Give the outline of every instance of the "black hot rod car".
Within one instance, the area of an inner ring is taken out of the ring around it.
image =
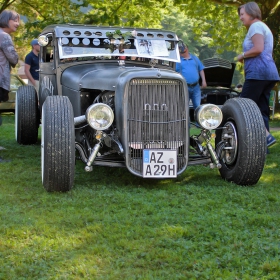
[[[19,144],[27,145],[36,143],[38,139],[38,129],[41,123],[41,164],[43,185],[47,191],[69,191],[74,184],[75,160],[81,160],[85,165],[85,171],[93,171],[95,165],[125,167],[132,173],[140,177],[161,179],[166,178],[173,178],[182,173],[191,165],[207,165],[218,168],[223,179],[242,185],[251,185],[257,183],[262,173],[266,156],[266,144],[265,131],[262,118],[257,106],[251,100],[239,98],[230,98],[221,107],[214,104],[203,104],[195,111],[195,122],[199,128],[199,133],[192,135],[189,114],[189,99],[186,81],[180,74],[175,72],[175,64],[180,60],[179,53],[180,42],[174,32],[152,29],[137,29],[65,24],[47,26],[38,38],[40,46],[40,85],[38,94],[32,86],[22,86],[17,90],[15,126],[16,139]]]

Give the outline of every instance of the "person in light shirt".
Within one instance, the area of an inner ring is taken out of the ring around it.
[[[243,53],[238,55],[236,59],[240,62],[244,63],[245,77],[245,81],[240,96],[244,98],[249,98],[256,102],[260,110],[263,117],[265,128],[266,126],[267,146],[268,147],[276,143],[276,139],[269,133],[269,103],[270,93],[276,83],[280,78],[274,61],[272,56],[273,50],[273,36],[271,31],[268,27],[262,20],[261,11],[257,3],[253,2],[249,2],[238,7],[238,14],[241,21],[248,31],[243,43]]]

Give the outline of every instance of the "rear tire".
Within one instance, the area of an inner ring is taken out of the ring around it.
[[[15,116],[15,134],[16,140],[19,144],[28,145],[35,144],[38,139],[39,115],[38,104],[38,100],[36,91],[34,87],[29,85],[24,86],[20,86],[16,93]]]
[[[42,123],[41,146],[41,157],[42,181],[44,188],[49,192],[57,191],[58,192],[64,192],[68,191],[73,187],[75,171],[75,144],[74,121],[74,117],[72,105],[67,97],[59,96],[52,96],[47,98],[43,105],[42,112]]]
[[[219,170],[222,177],[226,180],[241,185],[253,185],[257,183],[262,173],[264,167],[266,156],[266,133],[263,119],[259,109],[255,102],[246,98],[235,98],[227,100],[222,108],[223,116],[223,120],[221,124],[222,130],[218,128],[216,135],[216,150],[222,166]]]

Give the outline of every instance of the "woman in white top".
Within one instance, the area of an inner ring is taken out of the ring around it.
[[[243,53],[237,56],[237,60],[240,62],[244,62],[245,78],[245,82],[240,96],[244,98],[250,98],[256,102],[262,114],[267,132],[267,147],[273,145],[276,141],[274,137],[269,132],[269,102],[270,92],[278,81],[280,80],[276,66],[272,56],[273,50],[273,36],[271,31],[266,24],[261,21],[262,18],[260,9],[257,3],[253,2],[248,2],[238,8],[239,17],[248,31],[243,43]]]

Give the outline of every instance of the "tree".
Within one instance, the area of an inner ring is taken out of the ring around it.
[[[195,30],[196,33],[201,32],[201,29],[207,31],[213,39],[213,43],[219,48],[218,52],[222,52],[224,49],[231,50],[235,50],[241,52],[241,43],[245,35],[246,30],[240,22],[237,13],[237,8],[241,5],[250,1],[232,0],[199,0],[195,1],[189,0],[174,0],[174,3],[182,8],[187,16],[197,20],[200,28]],[[274,50],[274,58],[279,69],[280,67],[280,10],[280,0],[258,0],[257,2],[262,12],[263,19],[270,28],[274,36],[275,47]]]
[[[241,43],[245,35],[246,31],[238,19],[237,11],[237,7],[248,0],[168,0],[88,0],[50,0],[46,1],[42,0],[0,0],[0,12],[6,9],[13,9],[24,15],[25,25],[21,30],[14,35],[15,43],[20,47],[29,45],[30,39],[36,37],[46,25],[50,24],[71,22],[72,23],[98,24],[116,26],[124,26],[145,27],[154,28],[161,27],[161,22],[166,14],[171,14],[175,8],[179,8],[185,14],[187,24],[191,24],[197,43],[199,38],[212,37],[207,41],[208,47],[216,47],[218,53],[222,53],[226,50],[241,52]],[[279,40],[280,28],[280,0],[258,0],[256,1],[260,6],[264,20],[272,30],[275,40],[275,60],[280,68],[280,44]]]
[[[70,0],[62,0],[58,1],[52,0],[45,1],[41,0],[5,0],[0,2],[0,12],[6,9],[14,10],[18,12],[21,16],[22,23],[16,32],[12,34],[13,39],[20,57],[23,60],[25,56],[30,50],[30,41],[38,36],[44,27],[50,24],[70,22],[74,22],[83,16],[83,12],[79,10],[83,5],[83,3],[76,3]]]
[[[130,26],[150,28],[157,28],[162,27],[160,23],[163,16],[168,10],[167,8],[173,4],[173,0],[129,0],[99,1],[87,0],[86,2],[92,9],[87,12],[84,17],[85,23],[90,24],[99,24],[113,26]]]
[[[213,42],[213,38],[205,31],[198,28],[198,24],[196,20],[189,18],[187,18],[183,11],[178,8],[174,8],[171,13],[166,14],[161,22],[164,29],[171,30],[175,31],[179,38],[183,40],[188,46],[190,52],[198,56],[202,60],[213,57],[218,57],[226,59],[232,62],[234,58],[237,54],[235,52],[231,51],[222,50],[222,52],[218,51],[220,50]],[[233,79],[233,84],[243,83],[244,79],[243,75],[239,71],[243,69],[236,69]],[[199,35],[195,34],[194,30],[198,29],[200,30]]]
[[[0,1],[0,13],[4,10],[9,8],[16,0],[3,0],[5,1]]]
[[[12,9],[20,13],[24,20],[24,23],[17,32],[12,34],[15,43],[22,59],[27,51],[23,46],[28,46],[31,39],[38,36],[44,27],[50,24],[65,23],[79,23],[87,24],[119,26],[128,26],[157,28],[161,27],[160,22],[162,17],[167,11],[166,7],[173,3],[172,0],[166,0],[162,1],[154,0],[116,0],[112,1],[72,0],[50,0],[46,1],[42,0],[0,0],[0,12],[6,9]]]
[[[186,18],[185,14],[178,9],[180,8],[175,8],[169,13],[164,16],[161,22],[162,27],[167,30],[171,30],[175,32],[181,40],[183,40],[188,46],[190,52],[200,57],[201,60],[214,56],[216,52],[216,47],[209,47],[213,40],[212,39],[207,32],[203,32],[199,37],[194,31],[196,25],[196,21],[190,18]]]

